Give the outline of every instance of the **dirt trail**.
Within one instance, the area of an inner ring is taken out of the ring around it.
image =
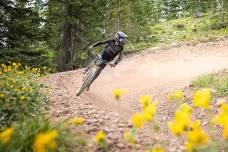
[[[163,50],[156,51],[155,53],[149,53],[150,49],[136,55],[132,55],[124,60],[115,68],[107,67],[91,87],[89,92],[85,92],[79,97],[75,96],[77,88],[78,88],[81,82],[82,70],[78,70],[74,71],[55,74],[50,76],[47,83],[52,87],[50,109],[51,116],[55,118],[58,117],[70,118],[78,115],[82,115],[93,122],[87,124],[91,129],[93,131],[87,130],[90,134],[94,134],[98,128],[105,130],[106,128],[108,133],[111,128],[117,129],[121,135],[125,128],[129,127],[128,121],[132,113],[140,110],[140,107],[138,99],[140,95],[151,95],[156,98],[171,90],[178,88],[182,88],[188,85],[190,81],[195,77],[205,73],[215,72],[223,69],[228,68],[228,40],[221,40],[219,41],[200,44],[193,46],[185,46]],[[112,90],[116,88],[124,88],[128,90],[128,93],[118,102],[113,99],[112,94]],[[160,114],[164,113],[167,109],[165,100],[159,101]],[[115,140],[119,148],[125,149],[127,148],[122,145],[116,141],[121,137],[115,137]],[[160,135],[160,139],[168,137],[165,133]],[[92,128],[97,120],[99,120],[96,129]],[[172,145],[170,145],[168,149],[172,149]]]

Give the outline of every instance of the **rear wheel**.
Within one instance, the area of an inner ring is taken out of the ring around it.
[[[82,85],[81,86],[77,92],[78,93],[75,95],[79,96],[85,89],[86,88],[89,86],[96,74],[99,67],[96,65],[95,65],[91,67],[90,68],[87,72],[84,78],[83,79]]]

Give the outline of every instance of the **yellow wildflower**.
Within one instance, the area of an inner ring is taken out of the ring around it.
[[[0,132],[0,140],[2,144],[7,144],[9,141],[12,135],[14,129],[12,128],[8,128],[4,130],[5,131]]]
[[[10,72],[12,70],[11,66],[8,66],[8,70],[6,71]]]
[[[152,120],[154,116],[156,111],[156,107],[157,101],[152,102],[154,103],[148,105],[147,108],[144,109],[143,116],[145,121],[151,121]]]
[[[29,89],[30,94],[31,92],[32,94],[33,89],[31,86]]]
[[[156,146],[152,148],[152,152],[164,152],[164,149],[160,146]]]
[[[189,142],[186,142],[185,145],[185,147],[188,152],[192,152],[193,148],[193,144]]]
[[[7,70],[9,69],[5,68],[3,70],[5,73],[9,71]]]
[[[25,100],[27,98],[24,96],[20,96],[20,100]]]
[[[145,122],[144,121],[144,115],[140,113],[137,113],[133,114],[133,115],[131,119],[131,121],[134,127],[137,128],[142,128],[143,127]]]
[[[124,138],[128,143],[132,144],[136,144],[137,140],[136,139],[135,134],[132,133],[132,131],[126,131],[128,132],[124,132]]]
[[[210,143],[209,142],[209,137],[207,133],[203,131],[200,125],[201,125],[200,121],[198,120],[199,121],[192,122],[190,125],[191,130],[187,133],[188,142],[193,145],[192,146],[192,147],[196,147]]]
[[[47,80],[48,76],[46,75],[42,78],[46,78]]]
[[[13,67],[17,67],[17,64],[14,62],[12,63]]]
[[[6,68],[7,66],[3,63],[1,64],[2,68]]]
[[[14,62],[13,61],[12,66],[17,69],[20,65]]]
[[[185,104],[181,104],[183,105],[180,105],[179,110],[177,110],[174,116],[174,120],[173,121],[169,121],[167,124],[169,129],[170,129],[173,134],[178,136],[185,132],[186,129],[191,121],[192,109],[189,105]]]
[[[21,91],[17,88],[13,90],[17,91],[15,92],[17,92]]]
[[[0,96],[1,98],[5,96],[5,94],[4,93],[0,93]]]
[[[224,126],[223,131],[223,135],[224,139],[228,140],[228,126]]]
[[[184,98],[184,92],[181,90],[175,90],[174,94],[176,98],[176,99],[181,100],[185,99]]]
[[[8,81],[12,81],[12,78],[10,77],[7,78]]]
[[[95,140],[97,143],[105,140],[106,138],[106,136],[104,132],[102,131],[100,131],[96,134],[95,139]]]
[[[33,73],[34,72],[37,72],[38,70],[38,68],[32,68]]]
[[[85,121],[86,120],[82,117],[76,117],[69,121],[70,124],[78,125],[82,125]]]
[[[226,139],[228,139],[228,104],[224,103],[222,103],[221,106],[221,111],[213,118],[213,122],[216,124],[222,125],[224,129],[223,132],[223,137]]]
[[[117,99],[120,99],[120,96],[124,95],[127,91],[124,89],[114,89],[113,92],[113,97],[114,95],[115,99],[119,100]]]
[[[24,85],[21,90],[23,91],[21,92],[25,92],[26,91],[26,87]]]
[[[217,124],[223,125],[224,126],[228,126],[228,104],[224,103],[222,103],[221,106],[221,111],[215,116],[213,121]]]
[[[25,72],[21,71],[18,71],[17,75],[19,76],[23,74]]]
[[[167,97],[168,101],[179,100],[183,100],[185,95],[184,96],[184,92],[181,90],[176,90],[173,92],[168,93]]]
[[[222,103],[221,106],[221,111],[225,113],[228,113],[228,104],[226,103]]]
[[[168,101],[173,101],[174,99],[173,93],[168,93],[166,97]]]
[[[26,67],[25,65],[25,69],[28,70],[31,68],[27,66]]]
[[[185,103],[179,106],[179,111],[184,112],[189,115],[193,114],[192,113],[192,107]]]
[[[57,147],[56,141],[55,140],[58,136],[58,132],[55,130],[51,130],[53,131],[49,131],[42,133],[37,134],[34,141],[33,146],[33,151],[36,152],[48,152],[50,148],[50,150],[55,150]]]
[[[175,113],[174,120],[176,122],[181,123],[185,125],[186,127],[188,124],[191,120],[191,113],[189,113],[185,111],[178,111]]]
[[[149,106],[151,100],[151,96],[141,96],[140,99],[141,104],[143,109],[144,109]]]
[[[185,104],[180,105],[178,111],[176,111],[175,116],[175,120],[182,120],[184,118],[185,119],[189,119],[192,114],[192,110],[191,106],[188,106],[190,105],[183,103]]]
[[[195,107],[209,108],[211,97],[211,89],[201,89],[203,90],[199,90],[195,92],[193,99],[193,103]]]
[[[47,68],[47,66],[45,66],[41,69],[46,70]]]
[[[167,125],[170,130],[174,135],[179,136],[184,132],[186,127],[184,123],[175,123],[171,121],[170,121],[166,123],[168,124]]]

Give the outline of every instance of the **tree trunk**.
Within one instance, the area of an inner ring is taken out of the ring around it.
[[[109,7],[110,3],[109,5],[109,0],[106,0],[105,10],[104,14],[105,12],[105,21],[104,19],[105,23],[105,38],[107,39],[109,36],[109,19],[110,5]]]
[[[57,58],[58,70],[61,71],[65,71],[71,69],[72,57],[72,26],[70,22],[68,21],[67,17],[70,16],[71,16],[71,8],[67,0],[65,3],[65,18],[63,30],[63,33],[60,46],[58,49]]]
[[[224,0],[220,0],[221,9],[222,21],[223,23],[225,19],[224,3]]]

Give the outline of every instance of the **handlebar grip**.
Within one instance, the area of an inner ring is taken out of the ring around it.
[[[88,48],[88,52],[93,56],[96,57],[96,54],[91,50],[93,49]]]
[[[111,66],[113,65],[107,61],[106,61],[101,58],[102,57],[98,55],[93,52],[92,49],[88,48],[89,51],[92,55],[100,60],[106,64],[110,65]]]

